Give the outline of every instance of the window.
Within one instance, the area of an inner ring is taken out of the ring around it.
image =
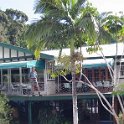
[[[124,65],[121,65],[120,74],[120,76],[124,76]]]
[[[92,74],[92,70],[90,69],[88,70],[87,71],[87,76],[90,82],[91,81],[92,83],[92,78],[93,78]]]
[[[94,72],[94,79],[95,81],[99,81],[99,69],[95,69]]]
[[[3,69],[2,72],[3,83],[8,83],[9,80],[8,75],[8,70],[7,69]]]
[[[106,80],[106,70],[105,69],[101,69],[100,72],[100,76],[101,80]]]
[[[93,114],[98,113],[98,100],[96,99],[89,99],[87,103],[87,109],[88,109],[90,113],[95,113]]]
[[[27,68],[22,68],[22,83],[28,83],[29,81],[29,76],[30,70]]]
[[[16,69],[11,69],[11,82],[14,83],[19,83],[20,81],[19,69],[17,68],[18,69],[14,68]]]
[[[47,64],[47,72],[48,70],[47,75],[47,80],[54,80],[54,78],[50,75],[53,73],[54,69],[54,61],[48,61]]]
[[[111,82],[111,77],[112,71],[110,75],[110,72],[107,68],[106,72],[107,74],[107,80],[110,80]]]

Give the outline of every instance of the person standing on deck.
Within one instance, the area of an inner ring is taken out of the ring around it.
[[[38,76],[36,71],[34,67],[33,67],[30,73],[30,81],[32,85],[32,91],[34,94],[34,91],[38,91],[40,93],[39,87],[37,79]]]

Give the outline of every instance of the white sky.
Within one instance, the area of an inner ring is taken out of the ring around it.
[[[24,12],[29,18],[29,22],[31,22],[31,21],[36,19],[37,17],[38,19],[38,15],[34,14],[34,10],[33,9],[35,2],[35,0],[0,0],[0,8],[1,10],[5,10],[7,8],[11,8],[19,10]],[[124,14],[124,0],[89,0],[93,5],[93,6],[97,8],[99,12],[111,11],[116,12],[123,11]]]

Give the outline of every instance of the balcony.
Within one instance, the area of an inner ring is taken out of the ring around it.
[[[7,82],[3,84],[0,85],[0,89],[1,93],[3,93],[10,96],[32,96],[33,93],[35,96],[39,96],[39,92],[40,92],[40,95],[47,95],[45,96],[54,95],[62,95],[71,94],[72,92],[72,83],[64,82],[59,83],[55,83],[55,81],[48,81],[47,79],[47,83],[38,81],[39,90],[38,90],[36,86],[34,91],[32,91],[32,87],[30,82],[29,81],[24,83],[15,82],[13,83],[7,83]],[[105,93],[112,92],[113,86],[111,82],[112,81],[97,81],[93,83],[94,86],[102,92]],[[86,85],[79,82],[78,81],[76,86],[77,90],[77,93],[79,94],[92,93],[96,93],[93,90]]]
[[[31,83],[27,83],[23,84],[25,83],[18,84],[20,83],[11,84],[7,84],[7,83],[3,85],[2,83],[0,86],[0,92],[7,95],[12,96],[16,96],[14,95],[19,96],[32,96],[32,94],[37,95],[39,95],[39,91],[42,95],[42,92],[44,92],[44,83],[43,82],[39,82],[38,85],[39,85],[39,89],[40,91],[37,90],[37,87],[35,87],[35,91],[32,91],[32,87]]]
[[[8,76],[10,75],[5,74],[7,75],[3,75],[2,78],[0,85],[0,92],[5,94],[7,95],[16,96],[14,95],[19,96],[25,96],[29,95],[28,96],[33,94],[32,89],[32,84],[30,82],[28,74],[17,74],[11,75],[11,77]],[[41,77],[38,78],[38,83],[39,89],[42,95],[42,92],[44,92],[44,79]],[[36,90],[34,94],[37,94],[38,90],[37,92],[37,88],[35,88]]]
[[[97,81],[92,84],[99,90],[104,93],[111,92],[112,92],[113,86],[111,81]],[[72,92],[72,83],[65,82],[61,82],[63,83],[58,84],[56,91],[57,94],[71,94]],[[86,85],[79,82],[78,82],[76,86],[77,92],[77,93],[81,94],[79,93],[95,93],[93,89],[90,88]]]

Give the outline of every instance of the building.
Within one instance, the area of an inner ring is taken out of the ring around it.
[[[55,61],[59,54],[59,50],[42,51],[40,55],[40,60],[35,60],[32,52],[26,49],[4,43],[0,43],[0,92],[6,94],[10,100],[10,104],[18,110],[20,117],[19,121],[28,124],[33,124],[42,120],[37,116],[44,114],[40,110],[40,108],[43,109],[42,106],[48,107],[49,109],[49,104],[52,108],[51,110],[55,115],[55,111],[53,111],[53,108],[56,109],[56,112],[63,112],[63,116],[68,119],[71,124],[72,118],[72,104],[71,87],[71,83],[67,82],[64,78],[60,76],[56,79],[52,78],[48,70],[54,71],[53,70],[55,66]],[[111,96],[113,88],[113,83],[108,66],[112,68],[117,75],[117,79],[118,79],[120,83],[123,83],[124,73],[123,44],[118,44],[118,51],[115,43],[110,45],[103,45],[101,46],[103,54],[99,51],[95,53],[89,54],[87,51],[86,53],[87,47],[82,48],[83,57],[86,58],[83,62],[83,72],[93,84],[97,88],[102,92],[103,92],[107,99],[111,101]],[[79,112],[79,124],[83,123],[84,124],[113,124],[113,119],[111,115],[103,108],[95,92],[90,88],[83,84],[78,82],[77,85],[78,102]],[[37,90],[35,91],[35,95],[32,96],[32,91],[31,84],[29,78],[29,74],[32,67],[36,68],[38,75],[38,82],[40,90],[40,96]],[[69,49],[63,49],[62,55],[69,55]],[[81,79],[86,83],[88,81],[84,78]],[[119,112],[118,106],[118,102],[115,107],[116,107],[118,112]],[[65,76],[69,79],[71,79],[71,75]],[[103,59],[104,55],[106,58],[105,60]]]

